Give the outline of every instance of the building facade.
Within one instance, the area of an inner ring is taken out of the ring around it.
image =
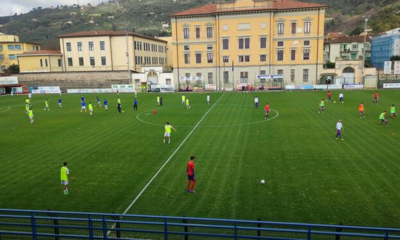
[[[284,0],[237,0],[230,2],[206,5],[202,7],[192,9],[172,15],[172,35],[174,79],[179,79],[179,83],[193,81],[203,81],[207,84],[215,84],[219,90],[235,89],[239,84],[262,84],[269,79],[259,79],[259,75],[283,75],[284,84],[310,84],[317,83],[323,68],[323,54],[325,5]]]
[[[14,64],[18,66],[18,62],[17,55],[29,51],[39,51],[40,49],[40,45],[35,43],[25,42],[20,42],[19,37],[15,35],[10,35],[0,34],[0,72],[2,72],[10,66]]]
[[[87,31],[85,32],[78,32],[69,34],[59,35],[60,46],[64,64],[65,71],[109,71],[130,70],[134,72],[141,72],[141,67],[164,66],[167,62],[167,42],[163,40],[142,35],[131,32],[119,31]]]
[[[17,56],[20,68],[20,73],[39,72],[62,72],[64,68],[63,67],[62,55],[60,51],[48,50],[42,50],[40,51],[36,51],[26,52],[22,54],[18,54]]]
[[[371,40],[372,45],[371,54],[371,62],[373,66],[379,69],[384,69],[384,61],[390,61],[391,56],[400,56],[400,28],[391,30],[379,36],[373,37]]]
[[[338,60],[349,61],[357,61],[363,58],[363,54],[365,37],[363,36],[341,36],[334,39],[326,39],[324,43],[324,63],[330,62],[334,63]],[[371,57],[371,49],[370,38],[371,37],[367,36],[365,45],[366,49],[365,56],[366,61],[369,61]]]

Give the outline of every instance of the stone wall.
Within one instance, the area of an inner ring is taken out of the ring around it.
[[[66,93],[66,89],[77,88],[106,88],[111,87],[112,84],[128,84],[128,75],[127,71],[100,71],[96,72],[61,72],[53,73],[55,72],[43,73],[26,73],[13,75],[18,77],[19,84],[33,85],[36,89],[39,86],[60,86],[62,91]]]

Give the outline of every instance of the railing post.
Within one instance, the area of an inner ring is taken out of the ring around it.
[[[310,240],[311,240],[311,226],[308,227],[307,239]]]
[[[237,222],[235,222],[234,227],[234,239],[237,239]]]
[[[258,230],[257,231],[257,236],[260,237],[261,237],[261,232],[260,227],[261,229],[261,223],[257,223]],[[261,221],[260,217],[258,220],[259,221]],[[260,240],[260,238],[257,239]]]
[[[182,219],[182,221],[185,225],[184,227],[184,231],[186,234],[184,236],[184,240],[189,240],[189,238],[188,231],[189,233],[188,229],[188,226],[185,224],[189,224],[188,223],[187,219]],[[185,217],[185,215],[182,216]]]
[[[32,238],[33,240],[37,240],[37,235],[36,222],[35,215],[32,211],[31,216],[31,222],[32,234]]]
[[[88,217],[88,221],[89,233],[89,238],[90,240],[94,240],[93,227],[92,216],[91,213]]]
[[[167,240],[168,240],[168,227],[167,218],[164,218],[164,239]]]
[[[107,226],[106,217],[107,216],[103,215],[103,239],[107,240],[108,236]]]
[[[340,234],[336,234],[335,240],[340,240],[341,239],[341,235]],[[343,231],[343,228],[338,227],[337,229],[336,227],[336,232],[338,232],[338,233]],[[341,225],[343,225],[343,223],[338,224]]]
[[[387,229],[385,232],[385,240],[388,240],[389,238],[389,232]]]
[[[59,224],[59,223],[58,219],[54,219],[53,220],[53,225],[55,226],[54,229],[54,233],[56,236],[55,235],[55,240],[59,240],[60,238],[57,236],[61,233],[59,233],[59,228],[57,227]],[[57,214],[53,213],[47,213],[47,215],[51,216],[49,217],[54,217],[56,218],[57,216]],[[49,208],[48,211],[51,211]]]

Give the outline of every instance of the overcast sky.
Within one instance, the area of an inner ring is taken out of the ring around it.
[[[102,2],[102,0],[5,0],[0,0],[0,16],[6,16],[23,13],[29,12],[32,8],[40,7],[44,8],[52,6],[62,5],[83,4],[91,3],[92,4],[97,4]],[[107,0],[103,0],[104,1],[109,1]]]

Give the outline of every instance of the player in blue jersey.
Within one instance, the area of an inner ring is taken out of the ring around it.
[[[97,102],[98,104],[100,108],[101,106],[101,102],[99,97],[97,95],[96,100],[97,98]]]
[[[105,110],[108,111],[108,102],[105,98],[103,102]]]
[[[86,103],[83,101],[81,104],[81,114],[83,110],[84,110],[86,114]]]
[[[59,107],[63,108],[62,107],[62,99],[60,98],[59,97],[58,102]]]
[[[134,110],[138,110],[138,103],[137,99],[135,99],[133,104],[133,108]]]
[[[85,102],[85,97],[83,95],[81,98],[81,102]]]

